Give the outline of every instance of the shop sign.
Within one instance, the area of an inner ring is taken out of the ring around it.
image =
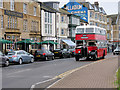
[[[64,7],[61,7],[65,9],[70,13],[81,17],[79,18],[85,21],[88,22],[88,9],[89,8],[85,7],[79,3],[77,2],[71,2],[67,3]]]
[[[20,17],[18,18],[23,18],[23,13],[12,11],[8,10],[4,10],[4,14],[9,16]]]

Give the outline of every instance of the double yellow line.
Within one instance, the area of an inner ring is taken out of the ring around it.
[[[98,61],[92,63],[79,67],[78,68],[67,71],[57,76],[54,77],[56,78],[60,78],[61,79],[69,75],[74,72],[86,67],[87,67],[96,63],[98,63],[108,59],[110,59],[112,58],[108,58],[106,59],[102,59]],[[115,57],[114,56],[114,58],[115,58]]]

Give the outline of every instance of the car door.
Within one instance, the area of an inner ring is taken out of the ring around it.
[[[3,61],[3,56],[1,55],[3,55],[0,51],[0,65],[2,65]]]
[[[29,53],[25,52],[26,58],[27,58],[27,62],[30,62],[31,61],[31,57]]]
[[[27,62],[29,62],[31,59],[27,52],[23,51],[22,52],[24,57],[24,61]]]
[[[24,62],[26,62],[26,58],[27,59],[24,52],[23,51],[19,51],[19,54],[23,61]]]

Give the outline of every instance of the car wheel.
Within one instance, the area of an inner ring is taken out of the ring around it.
[[[45,57],[45,60],[48,60],[48,57]]]
[[[20,66],[23,62],[22,59],[19,59],[19,62],[18,62]]]
[[[9,62],[10,61],[6,60],[4,66],[5,64],[5,67],[9,66]]]
[[[65,54],[63,54],[62,57],[65,58]]]
[[[102,58],[103,60],[105,57],[105,53],[104,51]]]
[[[79,57],[75,57],[76,61],[79,61]]]
[[[53,56],[52,59],[53,60],[56,58]]]
[[[70,55],[69,58],[72,58],[72,55]]]
[[[115,53],[112,54],[115,55]]]
[[[94,61],[98,60],[97,59],[97,55],[95,54],[93,58]]]
[[[31,63],[35,62],[34,61],[34,58],[31,58],[30,64]]]

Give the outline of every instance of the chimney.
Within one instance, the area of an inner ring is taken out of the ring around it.
[[[99,3],[98,2],[94,2],[95,6],[98,7],[99,7]]]

